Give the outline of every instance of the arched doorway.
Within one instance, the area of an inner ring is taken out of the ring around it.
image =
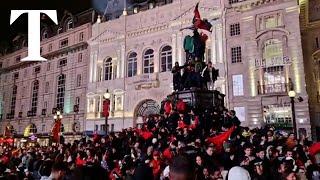
[[[30,124],[25,128],[24,133],[24,137],[28,137],[33,134],[36,134],[37,133],[37,129],[36,125],[32,123],[33,124]]]
[[[138,125],[143,123],[143,118],[148,116],[150,115],[159,114],[160,112],[160,106],[156,101],[151,99],[147,99],[140,102],[136,107],[134,113],[134,126]]]

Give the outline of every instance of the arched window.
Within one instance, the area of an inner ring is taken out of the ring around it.
[[[35,115],[37,111],[38,96],[39,86],[39,81],[37,80],[33,82],[32,89],[32,94],[31,107],[31,111],[33,115]]]
[[[48,38],[48,34],[47,30],[44,30],[42,34],[42,39],[47,39]]]
[[[263,59],[267,60],[265,61],[273,61],[278,59],[282,60],[283,56],[283,50],[282,41],[281,41],[277,39],[269,39],[271,40],[267,40],[264,44],[263,55]],[[265,62],[267,63],[269,62]]]
[[[56,106],[59,110],[63,110],[64,106],[65,89],[66,77],[66,75],[62,74],[57,77],[57,93],[56,102]]]
[[[62,32],[62,28],[60,26],[57,31],[57,34],[61,34]]]
[[[136,75],[137,73],[137,53],[133,52],[129,54],[128,59],[128,77],[132,77]]]
[[[264,73],[264,93],[272,93],[285,92],[286,90],[285,70],[283,65],[283,50],[282,41],[281,41],[277,39],[269,39],[271,40],[267,40],[264,44],[263,53],[263,58],[265,62]]]
[[[37,132],[37,128],[35,124],[32,124],[29,126],[30,130],[29,129],[30,134],[36,134]]]
[[[161,72],[163,72],[170,71],[172,68],[172,48],[170,46],[166,46],[161,49],[160,57],[161,63]]]
[[[111,80],[112,78],[112,58],[107,58],[104,63],[104,80]]]
[[[73,28],[73,20],[71,19],[70,18],[67,22],[66,30],[69,30]]]
[[[154,50],[150,49],[149,49],[147,50],[146,50],[143,56],[143,72],[146,74],[155,72],[154,71]]]

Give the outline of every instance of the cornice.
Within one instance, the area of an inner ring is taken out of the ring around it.
[[[241,12],[251,10],[254,8],[267,4],[272,3],[280,0],[243,0],[240,2],[231,4],[229,8],[230,9],[235,9],[233,10]]]

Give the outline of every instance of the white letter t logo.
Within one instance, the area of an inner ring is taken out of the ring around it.
[[[40,56],[40,13],[44,13],[44,14],[48,15],[48,17],[52,19],[55,24],[57,24],[57,14],[56,10],[11,10],[10,26],[21,14],[27,13],[28,15],[28,56],[20,60],[23,61],[45,61],[48,60]]]

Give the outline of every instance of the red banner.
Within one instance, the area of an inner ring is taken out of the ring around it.
[[[107,99],[103,101],[103,114],[105,117],[109,117],[110,104],[110,100]]]
[[[53,141],[55,142],[59,142],[59,135],[61,127],[61,121],[59,120],[57,120],[54,124],[52,131]]]

